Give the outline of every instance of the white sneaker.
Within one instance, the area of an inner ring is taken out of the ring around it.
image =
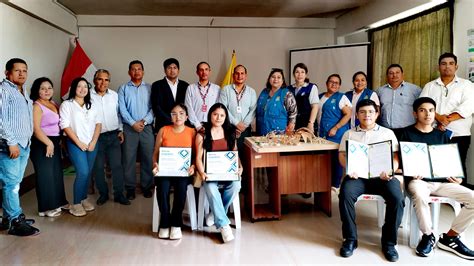
[[[62,213],[62,212],[61,208],[57,208],[57,209],[46,211],[45,214],[47,217],[57,217],[61,215]]]
[[[60,207],[62,210],[69,210],[71,208],[71,204],[68,203]]]
[[[77,217],[85,216],[87,214],[82,204],[75,204],[70,206],[69,212],[73,215]]]
[[[170,238],[170,229],[168,228],[160,228],[159,231],[158,237],[162,239],[166,239]]]
[[[206,218],[206,220],[205,221],[207,226],[211,226],[214,225],[215,221],[214,223],[214,216],[212,212],[210,212]]]
[[[182,238],[182,234],[181,229],[180,227],[171,227],[169,238],[172,240],[177,240]]]
[[[83,200],[82,199],[81,203],[85,211],[91,211],[95,210],[95,208],[93,204],[89,202],[87,198]]]
[[[233,235],[232,230],[229,225],[227,225],[220,228],[221,233],[224,243],[230,242],[230,241],[234,240],[234,236]]]

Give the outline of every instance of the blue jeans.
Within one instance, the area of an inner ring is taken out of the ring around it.
[[[74,166],[76,172],[76,176],[73,187],[73,204],[79,204],[83,200],[87,198],[87,190],[89,185],[90,179],[90,175],[94,165],[95,158],[97,154],[98,144],[97,144],[93,152],[83,151],[68,138],[66,142],[69,153],[71,162]]]
[[[241,181],[211,181],[207,182],[202,182],[210,205],[211,210],[214,214],[214,221],[217,229],[230,224],[230,221],[227,216],[227,212],[229,208],[230,204],[232,204],[234,198],[240,190],[241,186]],[[222,196],[219,190],[220,186],[222,189]]]
[[[18,158],[12,160],[9,156],[10,153],[0,152],[0,182],[3,187],[3,202],[2,206],[3,208],[3,216],[9,219],[10,221],[18,217],[22,212],[20,205],[19,194],[20,184],[23,178],[25,169],[28,161],[30,151],[29,147],[25,149],[20,146],[18,146],[20,150],[20,154]]]

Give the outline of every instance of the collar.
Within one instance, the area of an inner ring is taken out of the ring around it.
[[[129,80],[127,84],[128,86],[139,87],[145,84],[146,83],[142,80],[140,84],[141,85],[136,86],[130,79],[130,82]]]
[[[405,81],[403,80],[397,88],[393,88],[389,83],[386,84],[386,88],[387,87],[391,89],[395,89],[395,90],[404,86],[405,85]]]
[[[236,90],[236,87],[234,83],[231,84],[233,89]],[[245,91],[246,87],[246,84],[244,84],[242,90],[243,91]]]
[[[356,126],[355,131],[358,132],[364,132],[375,131],[379,131],[380,129],[380,125],[376,124],[375,124],[374,128],[370,129],[371,130],[366,130],[361,128],[360,125]]]
[[[91,91],[91,94],[94,94],[100,96],[102,95],[99,95],[96,91],[95,87],[89,91]],[[109,94],[110,92],[109,93],[109,88],[108,88],[105,93],[105,94]]]
[[[435,81],[437,84],[444,87],[445,86],[441,79],[441,77],[438,77]],[[457,83],[459,82],[459,78],[456,74],[454,78],[448,85],[449,85],[453,83]]]
[[[177,78],[175,83],[174,83],[171,81],[165,76],[165,80],[166,80],[168,84],[174,84],[172,85],[178,84],[179,80],[178,78]]]
[[[9,85],[9,86],[18,90],[18,86],[9,80],[5,78],[3,80],[4,84],[5,83]]]

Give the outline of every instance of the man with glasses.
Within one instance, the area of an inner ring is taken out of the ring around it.
[[[98,69],[94,76],[94,82],[95,88],[91,90],[91,100],[96,107],[101,118],[102,124],[101,133],[98,140],[98,150],[93,171],[97,188],[99,192],[99,197],[97,200],[97,205],[104,205],[109,199],[108,187],[105,178],[105,159],[108,158],[108,162],[112,173],[112,178],[114,194],[114,201],[124,205],[130,205],[130,201],[123,195],[124,187],[124,178],[121,160],[122,160],[121,145],[124,141],[123,128],[122,122],[119,114],[118,95],[115,91],[109,89],[110,77],[109,71],[102,69]]]
[[[471,133],[472,117],[474,105],[474,85],[468,80],[460,78],[456,75],[456,70],[458,69],[457,58],[453,53],[445,53],[440,56],[438,60],[439,66],[440,77],[426,84],[421,92],[420,97],[431,97],[436,103],[436,110],[435,117],[437,124],[437,128],[443,131],[447,131],[451,138],[450,142],[458,144],[460,154],[465,177],[462,184],[467,184],[466,159],[471,140]]]
[[[220,90],[219,86],[210,82],[209,77],[211,73],[210,65],[206,62],[199,62],[196,67],[196,73],[199,78],[199,82],[195,83],[189,85],[185,97],[185,104],[188,109],[188,114],[189,120],[198,132],[203,128],[202,122],[207,122],[207,115],[210,107],[216,103],[219,96]]]
[[[151,189],[153,184],[152,173],[152,159],[154,143],[154,136],[152,128],[153,116],[150,102],[151,86],[143,81],[144,72],[143,63],[137,59],[129,63],[129,69],[128,74],[132,79],[118,88],[119,104],[119,108],[123,123],[123,130],[125,139],[123,145],[123,162],[127,199],[131,200],[135,199],[136,177],[136,163],[137,151],[139,148],[140,154],[140,184],[145,198],[152,198],[152,193]]]
[[[151,104],[153,112],[155,116],[155,126],[154,130],[156,134],[163,126],[172,124],[170,113],[173,106],[178,103],[182,103],[184,104],[186,92],[189,85],[186,81],[178,79],[178,76],[180,72],[180,65],[178,60],[174,58],[168,58],[163,63],[164,70],[165,74],[164,78],[153,83],[151,89]]]
[[[358,177],[356,173],[348,173],[342,182],[339,197],[339,208],[342,224],[343,238],[344,240],[339,254],[343,257],[350,257],[358,246],[355,208],[355,204],[359,196],[363,194],[374,194],[381,195],[384,199],[386,204],[385,223],[382,228],[382,252],[387,260],[393,262],[397,261],[399,257],[396,249],[398,229],[402,220],[404,205],[404,196],[401,189],[400,181],[396,178],[388,173],[382,172],[379,178],[373,178],[367,179]],[[358,102],[356,106],[356,115],[360,122],[358,126],[345,132],[342,138],[339,148],[339,162],[345,169],[346,165],[346,142],[348,139],[368,144],[391,140],[393,153],[393,165],[394,171],[398,169],[399,162],[397,153],[398,149],[398,142],[392,130],[379,126],[376,122],[378,115],[378,109],[375,102],[369,99],[365,99]]]
[[[381,115],[380,124],[385,127],[392,129],[398,138],[399,137],[402,129],[413,124],[415,121],[413,116],[410,111],[413,103],[419,96],[421,92],[421,88],[411,83],[404,81],[403,67],[398,64],[391,64],[386,71],[387,84],[386,84],[376,90],[380,101]]]

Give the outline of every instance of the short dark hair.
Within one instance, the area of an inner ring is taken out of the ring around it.
[[[452,53],[448,52],[446,53],[442,53],[444,54],[440,55],[438,62],[438,66],[441,63],[442,59],[447,58],[453,58],[457,66],[457,56]]]
[[[164,70],[166,70],[166,68],[172,64],[175,64],[179,70],[180,68],[179,61],[177,59],[173,58],[170,58],[166,59],[163,63]]]
[[[185,112],[187,116],[188,114],[188,110],[185,104],[181,103],[178,103],[174,104],[172,108],[171,109],[171,110],[177,107],[179,107],[183,109]]]
[[[388,71],[392,68],[395,68],[396,67],[400,69],[403,74],[403,69],[401,65],[397,64],[392,64],[388,66],[386,70],[386,75],[388,75]]]
[[[356,106],[356,112],[358,112],[360,108],[364,107],[365,106],[373,106],[376,112],[378,112],[377,104],[372,100],[368,99],[363,99],[358,102]]]
[[[271,85],[269,81],[270,78],[273,74],[278,72],[279,73],[282,75],[283,85],[282,83],[282,88],[286,88],[287,87],[285,79],[283,70],[279,68],[272,68],[272,69],[267,79],[266,86],[266,88],[271,89]]]
[[[330,75],[329,75],[326,81],[326,85],[328,83],[331,77],[335,77],[339,79],[339,82],[341,86],[342,84],[342,80],[339,74],[332,74]]]
[[[53,87],[53,83],[52,82],[49,78],[45,77],[39,77],[41,78],[37,78],[33,83],[30,92],[30,99],[34,101],[35,101],[39,99],[39,93],[40,87],[43,82],[49,82]]]
[[[436,109],[436,103],[432,98],[428,97],[421,97],[417,99],[416,99],[413,104],[413,111],[416,112],[421,105],[425,103],[431,103]]]
[[[233,68],[233,72],[235,72],[238,67],[240,67],[244,68],[245,73],[247,74],[247,70],[245,66],[241,64],[238,65]]]
[[[9,60],[8,60],[5,67],[5,70],[9,72],[13,70],[14,64],[19,63],[21,63],[27,65],[26,61],[22,59],[18,58],[13,58]]]
[[[354,74],[352,78],[352,82],[354,82],[356,78],[356,76],[358,76],[360,74],[364,76],[367,81],[367,75],[362,71],[358,71],[355,73]]]
[[[131,69],[132,65],[136,64],[140,64],[142,68],[143,71],[144,69],[143,63],[139,60],[134,60],[130,62],[129,65],[129,70]]]
[[[306,65],[303,63],[298,63],[294,66],[293,71],[292,73],[294,74],[297,68],[300,68],[305,70],[306,74],[308,73],[308,69]]]
[[[206,64],[209,68],[210,69],[211,69],[210,65],[208,65],[210,64],[204,61],[199,62],[196,66],[196,72],[198,70],[200,65],[202,64]]]

